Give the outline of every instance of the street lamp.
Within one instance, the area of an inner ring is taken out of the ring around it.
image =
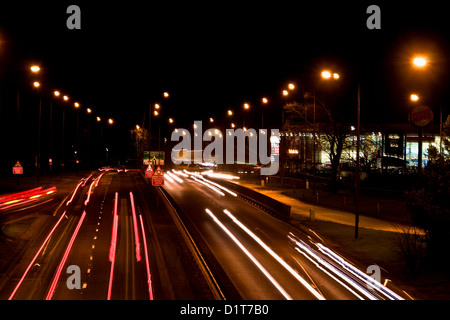
[[[108,122],[110,125],[114,124],[114,121],[111,117],[110,119],[109,117]]]
[[[410,100],[414,102],[417,102],[419,100],[419,96],[418,95],[413,93],[413,94],[410,95]]]
[[[414,67],[418,68],[422,68],[426,67],[426,66],[428,62],[427,58],[423,56],[415,56],[412,61]]]
[[[36,88],[40,87],[40,83],[38,81],[34,81],[36,82],[33,82],[33,86]]]
[[[264,119],[264,108],[262,108],[261,115],[261,129],[265,128],[264,127],[263,123]],[[265,97],[262,98],[262,103],[265,104],[267,104],[268,103],[268,99]],[[294,85],[292,84],[289,84],[290,87],[292,85],[292,90],[294,87]]]
[[[40,71],[40,67],[36,65],[34,65],[30,67],[30,70],[34,73],[38,73]]]

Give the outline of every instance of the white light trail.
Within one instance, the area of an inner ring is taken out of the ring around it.
[[[403,298],[388,288],[384,286],[379,282],[375,280],[368,275],[351,264],[331,250],[322,244],[318,243],[317,245],[319,250],[341,265],[345,269],[347,270],[357,278],[361,280],[366,286],[369,286],[386,296],[390,299],[400,300],[404,300]]]
[[[234,192],[225,187],[221,186],[221,185],[216,183],[209,180],[208,180],[202,176],[200,178],[204,180],[204,181],[213,185],[216,186],[216,187],[221,189],[234,196],[235,197],[237,197],[237,194]]]
[[[284,297],[288,300],[292,300],[292,298],[279,284],[272,276],[259,262],[233,234],[225,227],[209,209],[204,209],[211,217],[220,227],[238,246],[250,259],[260,270],[269,280]]]
[[[191,176],[191,178],[192,178],[196,181],[200,183],[201,183],[214,191],[219,194],[223,196],[225,196],[225,194],[217,188],[195,177],[196,176]]]
[[[316,290],[303,278],[290,266],[277,254],[269,247],[258,237],[229,212],[226,208],[224,212],[235,223],[250,236],[262,247],[277,261],[295,278],[310,292],[319,300],[325,300],[325,298]]]
[[[169,171],[168,170],[165,174],[169,176],[175,180],[180,183],[183,183],[183,180],[173,173]]]

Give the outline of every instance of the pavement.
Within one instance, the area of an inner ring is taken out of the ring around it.
[[[276,190],[269,188],[241,181],[233,181],[233,182],[277,200],[282,203],[291,206],[291,218],[299,220],[307,220],[311,219],[311,210],[315,211],[313,219],[317,220],[331,222],[351,226],[355,226],[355,213],[343,210],[316,205],[298,200],[282,193],[286,190],[278,188]],[[414,232],[411,226],[381,219],[366,216],[359,214],[359,227],[369,229],[392,232]],[[419,231],[419,234],[424,234],[423,231]]]

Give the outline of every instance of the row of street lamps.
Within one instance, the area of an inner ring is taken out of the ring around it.
[[[43,92],[39,91],[39,105],[38,128],[38,148],[37,155],[35,163],[36,169],[36,177],[39,182],[41,160],[41,127],[42,121],[41,117],[42,105],[42,93]],[[62,125],[62,157],[61,166],[64,167],[65,159],[64,149],[65,127],[65,108],[62,109],[63,114]],[[49,164],[52,164],[52,113],[52,100],[50,103],[50,145]],[[54,90],[51,96],[58,99],[62,97],[62,100],[67,103],[71,100],[67,94],[63,94],[58,90]],[[32,65],[30,69],[33,74],[39,74],[41,70],[40,66],[36,65]],[[77,115],[77,149],[79,146],[79,112]],[[33,87],[36,89],[41,89],[41,82],[35,80],[33,83]],[[74,101],[73,105],[76,110],[79,110],[81,107],[81,103]],[[114,118],[108,118],[106,122],[110,125],[114,124]],[[85,109],[87,114],[92,114],[93,112],[92,108],[89,107]],[[102,120],[100,116],[96,116],[96,120],[99,124]]]

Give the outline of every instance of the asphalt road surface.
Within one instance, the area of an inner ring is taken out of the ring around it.
[[[78,181],[75,188],[65,196],[56,196],[40,204],[39,210],[47,215],[45,223],[37,224],[34,236],[9,270],[6,279],[0,285],[0,299],[101,299],[124,300],[223,299],[289,299],[402,299],[400,295],[368,275],[367,271],[377,275],[376,266],[368,266],[367,270],[359,269],[343,257],[329,249],[315,233],[308,234],[246,202],[231,190],[199,173],[176,171],[166,172],[164,187],[152,187],[138,172],[95,171]],[[9,212],[10,216],[33,214],[37,210],[34,205],[19,212]]]

